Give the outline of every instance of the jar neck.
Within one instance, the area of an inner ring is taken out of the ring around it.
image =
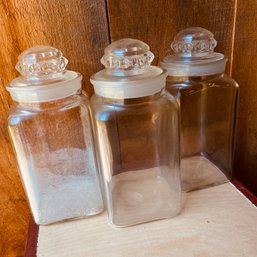
[[[127,105],[134,104],[140,104],[156,100],[157,99],[163,94],[163,90],[160,91],[152,95],[142,97],[134,98],[123,99],[109,98],[100,96],[96,96],[100,98],[101,98],[103,103],[110,103],[123,104]]]
[[[190,82],[199,83],[207,81],[216,79],[221,78],[224,76],[224,73],[218,73],[220,74],[215,74],[204,76],[168,76],[167,79],[168,82],[172,82],[176,83],[183,82]]]
[[[80,90],[78,90],[76,94],[63,98],[60,99],[47,102],[14,102],[14,104],[18,107],[24,107],[40,109],[56,109],[66,106],[75,102],[76,101],[80,100],[80,98],[82,95],[82,91]]]

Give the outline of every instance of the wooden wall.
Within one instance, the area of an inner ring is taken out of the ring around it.
[[[234,47],[233,60],[233,66],[232,75],[238,82],[240,86],[239,103],[239,109],[237,133],[237,142],[235,160],[235,169],[234,173],[237,179],[247,187],[252,192],[257,196],[257,29],[257,2],[253,0],[239,0],[237,5]]]
[[[0,38],[1,42],[0,53],[0,256],[23,256],[27,228],[30,214],[28,208],[18,175],[14,158],[6,131],[5,122],[11,100],[5,89],[6,84],[17,75],[14,68],[18,54],[27,48],[37,44],[47,44],[59,48],[70,61],[69,68],[81,72],[84,76],[85,88],[90,96],[92,92],[92,88],[89,82],[89,76],[101,68],[99,61],[105,47],[112,41],[125,37],[131,37],[143,40],[149,44],[156,57],[155,64],[159,63],[160,59],[170,52],[169,46],[174,36],[179,30],[191,26],[201,26],[212,31],[218,42],[217,50],[226,54],[229,59],[227,67],[227,72],[235,77],[240,85],[240,99],[235,170],[235,176],[253,192],[257,195],[257,117],[256,113],[257,107],[257,61],[257,35],[256,31],[257,17],[257,3],[253,0],[182,0],[130,0],[98,0],[94,1],[86,0],[29,0],[8,0],[0,2]]]
[[[93,92],[89,82],[89,76],[101,68],[99,61],[102,54],[102,49],[109,44],[109,38],[105,0],[94,1],[86,0],[21,0],[17,1],[13,0],[0,1],[0,38],[1,42],[0,51],[0,256],[8,257],[11,256],[15,257],[23,255],[30,213],[25,198],[18,175],[14,158],[6,131],[5,122],[8,110],[11,103],[11,99],[5,89],[6,84],[17,75],[14,68],[19,53],[34,45],[45,44],[54,46],[62,50],[65,56],[70,60],[69,64],[69,68],[81,72],[85,78],[85,88],[90,95]]]

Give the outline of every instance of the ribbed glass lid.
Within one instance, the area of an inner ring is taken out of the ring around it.
[[[223,54],[214,52],[217,42],[214,38],[213,34],[209,31],[203,28],[197,27],[191,27],[193,28],[188,28],[181,31],[175,36],[174,40],[171,45],[171,49],[173,50],[173,54],[169,56],[165,57],[161,63],[162,67],[167,69],[169,74],[174,76],[179,75],[187,75],[191,76],[204,75],[219,73],[224,72],[225,67],[226,59]]]
[[[53,47],[47,46],[35,46],[28,49],[20,54],[18,58],[18,63],[16,64],[16,68],[20,73],[22,75],[28,78],[34,79],[38,79],[45,76],[63,72],[68,62],[68,60],[63,56],[61,51]]]
[[[63,55],[61,51],[51,46],[41,46],[32,47],[22,52],[18,58],[18,62],[15,67],[20,72],[21,76],[11,81],[7,88],[7,89],[11,94],[14,100],[21,101],[47,101],[49,100],[63,98],[75,93],[80,87],[81,75],[76,72],[66,70],[66,66],[68,61]],[[65,87],[65,91],[62,89]]]
[[[114,42],[107,47],[104,51],[104,55],[101,59],[101,62],[106,68],[91,76],[91,81],[94,86],[96,93],[103,96],[114,98],[128,98],[153,94],[151,93],[160,91],[164,86],[164,82],[166,74],[160,67],[151,66],[154,56],[147,44],[139,40],[129,38],[125,38]]]
[[[134,75],[141,74],[148,71],[148,67],[150,66],[154,56],[152,52],[150,52],[149,46],[145,43],[139,40],[126,38],[114,42],[107,47],[104,51],[104,55],[101,60],[101,63],[105,66],[107,74],[112,74],[115,76],[129,76]]]

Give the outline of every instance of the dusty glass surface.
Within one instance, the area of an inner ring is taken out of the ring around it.
[[[10,92],[14,102],[10,110],[8,118],[8,128],[10,136],[17,158],[21,179],[36,223],[41,225],[93,215],[102,211],[103,207],[95,156],[89,103],[87,99],[81,92],[81,75],[75,72],[64,70],[67,61],[57,49],[51,47],[39,46],[27,50],[21,56],[17,67],[23,76],[13,80],[7,88]]]
[[[53,103],[33,105],[19,104],[13,105],[8,118],[8,127],[18,161],[20,173],[33,215],[37,224],[47,224],[59,221],[64,220],[82,217],[99,213],[103,207],[98,180],[93,147],[91,127],[88,111],[84,97],[77,95]]]

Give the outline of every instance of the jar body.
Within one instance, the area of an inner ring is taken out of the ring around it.
[[[180,106],[181,116],[181,165],[182,187],[182,191],[189,191],[223,183],[232,178],[233,162],[235,139],[236,117],[238,93],[238,86],[236,82],[225,74],[218,74],[205,77],[182,77],[168,76],[167,81],[166,88],[177,100]]]
[[[12,143],[16,153],[20,174],[31,209],[32,213],[37,224],[44,225],[65,220],[78,218],[96,214],[103,210],[103,206],[96,165],[89,109],[85,96],[78,94],[60,100],[44,103],[15,103],[12,107],[8,119],[8,128]]]
[[[92,101],[98,146],[99,158],[106,195],[106,200],[110,224],[121,227],[174,216],[180,211],[180,193],[179,150],[178,109],[175,99],[170,97],[167,93],[163,92],[152,96],[121,100],[117,100],[94,95]]]

